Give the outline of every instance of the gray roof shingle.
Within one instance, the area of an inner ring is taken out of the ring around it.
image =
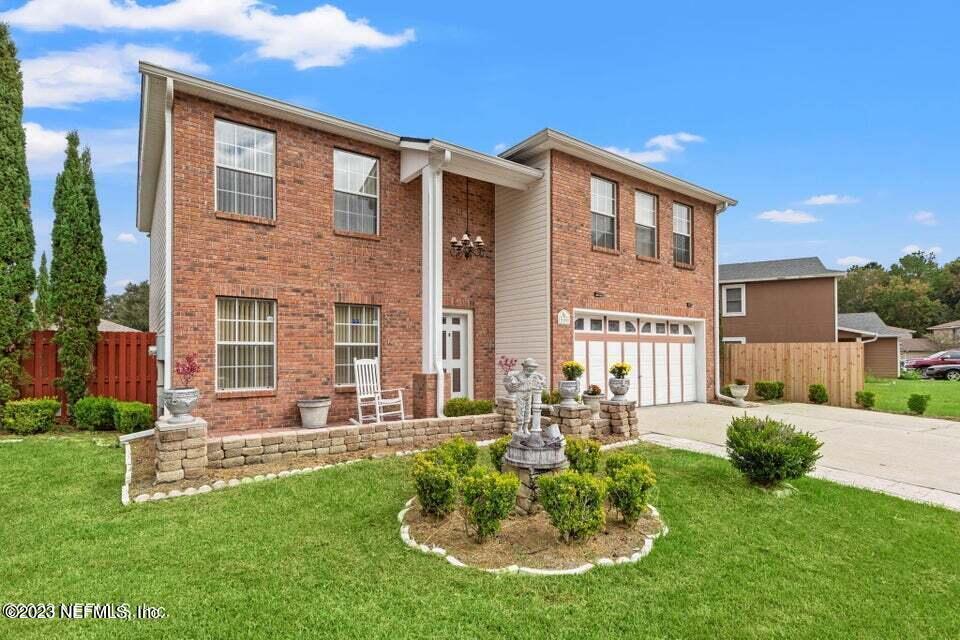
[[[930,330],[939,329],[960,328],[960,320],[953,321],[947,322],[927,328]]]
[[[912,332],[908,330],[888,326],[884,322],[875,312],[861,312],[859,313],[850,313],[838,314],[837,320],[838,328],[842,330],[849,329],[856,331],[867,332],[876,334],[880,337],[896,337],[907,338],[912,337]]]
[[[838,277],[844,275],[844,271],[827,269],[818,257],[806,257],[802,258],[725,264],[719,266],[719,282],[744,282],[764,280],[809,278],[814,277]]]

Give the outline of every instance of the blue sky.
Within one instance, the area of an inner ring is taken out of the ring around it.
[[[268,6],[251,0],[120,2],[105,0],[0,1],[0,19],[11,23],[24,65],[33,208],[39,250],[48,249],[53,179],[62,158],[62,132],[75,127],[92,150],[97,173],[111,291],[147,276],[147,239],[134,228],[138,99],[138,57],[405,135],[438,137],[492,153],[547,125],[639,159],[656,167],[737,198],[741,203],[721,217],[721,262],[817,255],[833,268],[868,259],[890,264],[909,248],[934,249],[943,261],[960,254],[960,81],[960,39],[955,37],[960,8],[951,2],[791,3],[749,2],[596,3],[561,12],[554,3],[348,2],[277,2]]]

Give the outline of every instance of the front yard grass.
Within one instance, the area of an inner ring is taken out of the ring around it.
[[[123,477],[122,449],[98,446],[96,437],[84,434],[61,437],[39,436],[0,446],[0,598],[5,602],[124,602],[165,607],[166,619],[134,622],[85,620],[28,621],[0,619],[0,638],[254,638],[327,637],[364,638],[630,638],[653,637],[766,638],[960,638],[960,514],[813,479],[796,480],[797,494],[784,500],[749,487],[724,459],[643,446],[661,482],[655,502],[671,530],[645,559],[634,565],[597,569],[578,577],[495,576],[458,568],[402,546],[395,514],[413,493],[408,459],[388,458],[193,497],[122,507],[118,490]]]
[[[960,382],[941,380],[914,380],[880,379],[873,381],[869,381],[864,384],[864,390],[874,392],[876,396],[876,410],[898,413],[909,413],[906,403],[912,394],[930,394],[930,402],[925,415],[932,417],[960,418]]]

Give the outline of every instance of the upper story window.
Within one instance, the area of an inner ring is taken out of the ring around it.
[[[610,249],[616,249],[616,185],[612,182],[592,175],[591,182],[592,246]]]
[[[242,214],[270,220],[274,218],[275,133],[218,119],[215,122],[215,157],[216,171],[215,175],[216,211]]]
[[[736,285],[724,285],[721,290],[721,308],[723,316],[742,316],[746,315],[745,304],[745,284],[738,284]]]
[[[339,150],[334,150],[335,229],[339,230],[373,235],[378,233],[379,195],[379,161],[375,158]]]
[[[272,300],[226,297],[218,297],[216,311],[216,347],[217,391],[253,390],[269,390],[275,388],[276,346],[276,303]]]
[[[686,205],[674,202],[673,208],[674,261],[679,264],[692,265],[692,230],[693,223],[692,212],[692,208]]]
[[[636,252],[638,256],[657,257],[658,250],[657,243],[657,197],[641,191],[635,191]]]

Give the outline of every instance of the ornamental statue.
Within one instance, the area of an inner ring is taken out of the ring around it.
[[[531,358],[526,358],[521,364],[521,370],[511,372],[504,377],[505,389],[516,397],[516,427],[505,454],[505,461],[519,467],[542,469],[556,468],[567,463],[564,453],[564,439],[556,424],[549,424],[545,432],[541,426],[541,396],[546,384],[546,378],[537,371],[539,365]]]

